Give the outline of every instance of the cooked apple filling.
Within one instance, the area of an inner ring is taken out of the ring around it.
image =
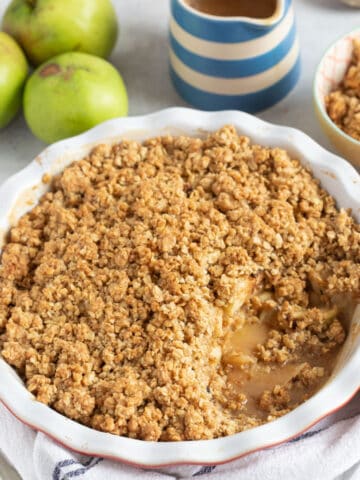
[[[249,139],[238,135],[234,127],[225,127],[205,138],[172,137],[154,138],[142,144],[126,140],[112,146],[98,145],[87,157],[72,164],[53,180],[49,192],[11,228],[2,252],[0,272],[0,350],[3,358],[16,369],[35,398],[70,418],[101,431],[147,440],[183,440],[208,439],[232,434],[263,423],[287,413],[316,392],[329,377],[346,334],[345,326],[360,295],[360,229],[348,211],[338,210],[334,201],[304,167],[283,150],[252,145]]]

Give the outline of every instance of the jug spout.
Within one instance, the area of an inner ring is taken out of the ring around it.
[[[284,15],[286,9],[290,7],[291,0],[228,0],[224,2],[219,2],[219,0],[177,0],[186,10],[190,10],[194,15],[198,15],[210,21],[220,20],[229,23],[238,23],[244,25],[263,27],[265,29],[269,29],[280,21]]]
[[[280,22],[284,16],[287,10],[291,7],[292,0],[276,0],[276,4],[273,13],[270,17],[266,18],[247,18],[248,23],[251,23],[257,26],[262,27],[265,29],[269,29]]]

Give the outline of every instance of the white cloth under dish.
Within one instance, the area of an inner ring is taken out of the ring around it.
[[[323,420],[311,429],[294,440],[273,448],[251,454],[243,458],[221,466],[183,466],[153,470],[139,469],[101,458],[81,456],[58,445],[43,434],[35,432],[12,416],[0,402],[0,449],[6,457],[14,466],[23,480],[68,480],[72,478],[82,480],[133,480],[137,479],[152,480],[166,480],[197,477],[201,476],[201,480],[302,480],[306,479],[317,480],[360,480],[360,393],[350,403],[339,411]]]

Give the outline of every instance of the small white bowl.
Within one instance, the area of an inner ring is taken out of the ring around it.
[[[340,408],[355,395],[360,386],[360,307],[358,307],[349,327],[349,334],[333,375],[324,387],[310,399],[290,413],[270,423],[233,435],[212,440],[175,442],[149,442],[122,437],[94,430],[69,419],[34,399],[15,372],[4,360],[0,358],[0,399],[16,417],[36,430],[41,431],[67,447],[85,454],[110,458],[146,468],[182,464],[212,465],[224,463],[260,449],[278,444],[298,435],[325,416]],[[79,136],[59,142],[47,148],[26,168],[5,182],[0,189],[0,228],[5,233],[14,222],[35,203],[46,189],[40,180],[45,173],[54,174],[60,171],[71,162],[82,157],[97,143],[113,143],[126,137],[140,141],[148,137],[166,134],[203,136],[206,132],[215,130],[226,124],[233,124],[241,133],[251,137],[252,141],[263,145],[284,147],[305,165],[310,167],[325,189],[337,199],[339,207],[351,208],[356,219],[360,221],[360,176],[347,162],[325,150],[303,133],[295,129],[273,125],[264,122],[250,115],[236,111],[209,113],[189,109],[175,108],[142,117],[134,117],[111,120]]]
[[[325,105],[325,98],[330,92],[334,91],[341,82],[348,68],[351,61],[352,51],[352,42],[354,38],[360,38],[360,28],[346,34],[331,45],[326,52],[320,62],[315,75],[313,89],[313,93],[315,110],[321,126],[324,132],[328,137],[338,152],[355,165],[360,168],[360,142],[342,131],[330,118],[327,113]]]

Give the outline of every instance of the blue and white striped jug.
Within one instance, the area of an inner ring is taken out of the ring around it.
[[[206,14],[194,9],[184,0],[171,0],[170,39],[170,72],[175,88],[184,99],[195,107],[206,110],[237,109],[254,113],[269,107],[281,100],[291,91],[297,82],[300,72],[300,56],[293,9],[291,0],[277,0],[273,16],[263,19],[244,17],[223,17]]]

